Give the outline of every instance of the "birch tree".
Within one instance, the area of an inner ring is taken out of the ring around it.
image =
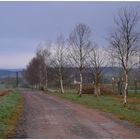
[[[124,79],[124,90],[123,88],[124,94],[124,104],[128,103],[127,102],[128,86],[128,75],[130,67],[136,63],[137,62],[131,61],[133,57],[134,56],[140,53],[140,48],[139,44],[140,38],[140,34],[138,26],[139,20],[138,10],[137,8],[133,9],[126,8],[122,8],[118,13],[118,16],[114,19],[116,27],[114,31],[110,35],[109,43],[110,41],[110,52],[112,56],[113,57],[117,59],[123,69]]]
[[[60,86],[61,93],[64,94],[64,90],[63,83],[64,75],[63,77],[64,73],[63,75],[64,69],[65,66],[66,68],[66,49],[65,40],[63,36],[61,34],[60,37],[59,35],[55,44],[54,49],[55,49],[53,55],[52,66],[54,67],[59,78]]]
[[[89,50],[91,43],[89,39],[90,39],[91,31],[89,27],[85,24],[78,24],[78,26],[77,24],[71,33],[69,37],[69,46],[70,48],[69,53],[70,57],[72,60],[73,65],[77,67],[78,67],[79,71],[80,81],[79,92],[79,96],[83,95],[82,94],[83,77],[82,72],[85,67],[89,51]]]
[[[94,93],[97,97],[98,96],[101,94],[101,89],[100,91],[101,86],[101,82],[103,75],[103,71],[106,64],[104,63],[106,63],[105,56],[105,50],[104,52],[103,48],[100,48],[96,45],[94,45],[91,50],[89,54],[89,63],[92,70],[92,71],[94,78]]]
[[[50,58],[51,54],[50,49],[51,43],[49,42],[44,43],[46,44],[41,44],[37,50],[36,55],[36,56],[38,59],[40,63],[39,64],[39,70],[38,72],[40,76],[40,88],[44,90],[45,89],[47,89],[47,84],[48,78],[47,73],[48,75],[48,66],[49,68],[51,61],[50,63]]]

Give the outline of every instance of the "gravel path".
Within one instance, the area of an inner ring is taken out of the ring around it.
[[[140,138],[140,129],[124,121],[122,121],[113,117],[107,113],[104,113],[99,111],[95,109],[91,109],[82,105],[76,104],[69,101],[67,101],[58,97],[53,96],[49,94],[44,94],[38,91],[34,91],[24,90],[22,93],[25,99],[24,105],[24,109],[17,127],[15,138],[33,138],[31,139],[44,138],[86,138]]]

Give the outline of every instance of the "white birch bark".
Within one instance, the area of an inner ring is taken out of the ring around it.
[[[83,79],[81,71],[80,74],[80,79],[79,92],[79,96],[83,95],[82,94],[83,83]]]

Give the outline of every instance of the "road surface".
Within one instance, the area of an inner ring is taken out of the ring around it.
[[[24,109],[17,127],[15,138],[30,138],[34,139],[41,138],[60,138],[58,139],[65,138],[77,138],[75,139],[84,138],[136,138],[140,138],[140,129],[124,121],[119,120],[107,113],[101,112],[95,109],[93,109],[74,103],[65,100],[58,97],[53,96],[49,94],[45,94],[38,91],[33,91],[25,90],[21,92],[25,99],[24,105]]]

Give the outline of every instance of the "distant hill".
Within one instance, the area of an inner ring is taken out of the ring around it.
[[[22,76],[22,73],[23,69],[0,69],[0,78],[5,77],[9,77],[7,76],[14,77],[16,76],[16,72],[18,72],[19,76]],[[104,76],[108,77],[109,76],[110,77],[114,75],[114,73],[116,73],[122,70],[121,69],[120,67],[102,67],[104,75]],[[72,73],[78,73],[79,69],[78,71],[78,68],[72,67],[68,67],[64,69],[69,73],[69,72]],[[91,68],[87,68],[83,71],[85,71],[85,73],[91,73],[92,69],[91,71]],[[51,69],[50,67],[50,71],[53,71],[52,67]]]
[[[17,71],[20,77],[22,74],[22,69],[0,69],[0,78],[5,77],[9,77],[7,76],[12,77],[16,77],[16,73]]]
[[[109,76],[115,75],[113,74],[119,72],[120,72],[122,68],[118,67],[101,67],[102,71],[103,71],[104,75]],[[78,68],[70,67],[68,68],[64,68],[67,70],[68,69],[70,71],[72,71],[78,73],[79,72]],[[85,73],[90,73],[94,70],[90,68],[86,68],[82,71]]]

